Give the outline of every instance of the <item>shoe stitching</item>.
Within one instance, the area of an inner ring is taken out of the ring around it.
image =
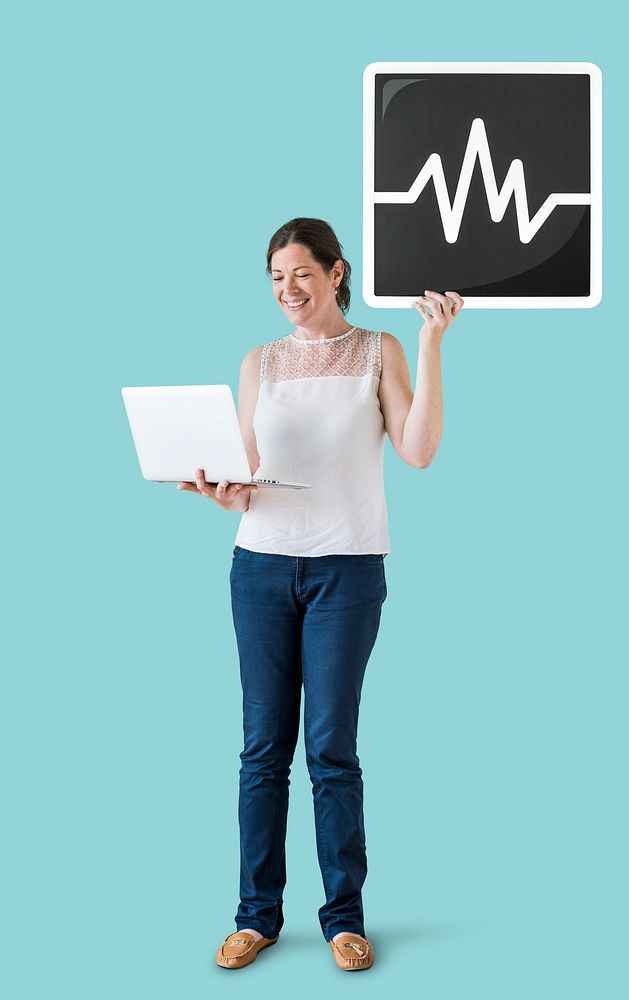
[[[345,941],[341,942],[341,946],[345,948],[352,949],[357,953],[359,957],[355,958],[342,954],[338,945],[337,942],[333,941],[333,945],[338,952],[341,959],[345,964],[349,964],[356,965],[368,959],[370,946],[366,943],[360,945],[353,941]]]
[[[232,935],[228,935],[221,948],[222,957],[226,960],[231,962],[236,961],[248,955],[253,947],[257,942],[249,936],[243,937],[232,937]],[[225,955],[224,946],[226,943],[238,945],[245,944],[249,944],[249,947],[245,951],[238,955],[232,956]]]

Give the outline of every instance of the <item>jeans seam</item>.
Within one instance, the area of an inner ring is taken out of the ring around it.
[[[326,883],[326,879],[329,869],[329,861],[325,844],[325,838],[322,833],[322,828],[319,814],[316,803],[314,803],[315,819],[321,853],[322,869],[322,873],[326,895],[328,895],[328,889]]]
[[[282,793],[281,789],[275,797],[276,808],[275,811],[275,848],[274,852],[275,856],[271,872],[275,878],[279,877],[280,864],[282,852],[282,847],[285,852],[286,840],[286,834],[282,845],[280,834],[282,807]],[[294,699],[291,706],[291,717],[294,710]],[[284,790],[289,795],[288,790]]]
[[[280,834],[281,793],[279,790],[275,797],[275,802],[276,806],[275,813],[274,858],[274,862],[271,868],[272,877],[277,878],[279,874],[280,859],[281,855]]]
[[[315,825],[317,833],[318,848],[321,856],[321,870],[326,896],[328,895],[328,888],[326,882],[329,869],[329,859],[327,854],[325,838],[323,835],[320,813],[317,804],[315,794],[313,794],[313,808],[315,820]],[[308,730],[307,725],[307,720],[304,713],[304,727],[305,741]],[[313,793],[316,791],[313,784]]]

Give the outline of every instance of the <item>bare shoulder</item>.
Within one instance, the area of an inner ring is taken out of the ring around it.
[[[382,331],[381,334],[381,344],[382,370],[383,374],[392,370],[403,371],[408,371],[408,366],[404,348],[400,340],[390,333]]]
[[[382,351],[387,350],[392,353],[396,350],[403,350],[403,346],[399,339],[389,332],[381,331],[381,341]]]
[[[258,398],[259,393],[263,345],[251,349],[244,357],[240,365],[239,388],[239,412],[244,415],[248,413],[252,415]]]
[[[249,351],[244,357],[241,364],[241,377],[245,376],[247,380],[252,379],[259,379],[260,371],[261,359],[263,348],[262,344]]]

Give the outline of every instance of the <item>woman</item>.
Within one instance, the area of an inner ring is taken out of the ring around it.
[[[254,484],[205,483],[203,470],[197,470],[195,483],[178,484],[214,500],[221,508],[242,512],[229,579],[243,693],[244,748],[240,756],[240,902],[235,919],[237,928],[218,949],[215,960],[223,968],[239,968],[251,963],[262,949],[276,942],[284,922],[282,900],[286,879],[285,843],[290,769],[298,735],[302,683],[304,690],[304,733],[307,763],[313,790],[317,851],[327,901],[317,915],[338,966],[350,971],[371,967],[375,953],[365,934],[361,891],[367,872],[361,769],[356,751],[358,715],[364,671],[377,636],[382,605],[387,594],[383,559],[390,549],[382,470],[385,430],[401,460],[416,468],[427,468],[437,452],[442,426],[440,343],[446,329],[463,306],[461,295],[428,291],[413,304],[425,319],[420,332],[416,391],[413,396],[404,349],[394,336],[351,326],[345,318],[350,303],[350,266],[331,227],[320,219],[296,218],[283,225],[271,239],[266,260],[278,306],[296,329],[286,336],[252,349],[241,363],[238,412],[252,475],[310,484],[310,490],[258,489]]]

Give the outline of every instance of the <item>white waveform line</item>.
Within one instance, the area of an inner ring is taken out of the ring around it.
[[[586,205],[591,203],[590,193],[554,193],[548,196],[533,218],[529,220],[529,213],[523,163],[520,159],[512,160],[501,190],[498,190],[483,118],[475,118],[472,123],[453,204],[450,206],[441,156],[436,153],[431,154],[407,192],[374,192],[375,203],[394,203],[409,204],[415,202],[432,176],[445,236],[448,243],[456,243],[458,236],[476,159],[478,155],[492,222],[501,222],[513,192],[514,196],[520,241],[528,244],[558,205]]]

